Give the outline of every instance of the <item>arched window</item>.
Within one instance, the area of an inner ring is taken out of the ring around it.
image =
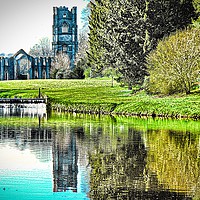
[[[62,33],[67,33],[69,28],[68,24],[65,22],[64,21],[62,28]]]

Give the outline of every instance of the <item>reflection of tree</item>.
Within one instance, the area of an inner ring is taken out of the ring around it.
[[[22,150],[28,147],[43,162],[48,152],[49,156],[53,155],[53,165],[54,191],[77,190],[77,185],[81,186],[81,192],[86,193],[90,190],[89,194],[91,199],[107,199],[113,199],[156,200],[177,200],[182,199],[187,200],[192,198],[186,197],[187,191],[190,196],[194,195],[198,199],[200,199],[200,180],[198,174],[199,164],[199,154],[200,150],[198,137],[189,133],[185,134],[176,132],[162,131],[148,131],[146,135],[140,131],[136,131],[124,123],[117,123],[106,116],[103,123],[99,116],[89,115],[85,117],[81,114],[79,118],[73,114],[69,114],[67,118],[61,120],[59,125],[58,119],[52,117],[51,127],[47,127],[42,124],[32,127],[29,121],[19,128],[19,122],[15,128],[13,120],[11,126],[0,126],[0,142],[9,141],[13,145]],[[52,154],[50,153],[51,146],[53,150]],[[79,177],[77,180],[77,173],[79,173]],[[67,123],[63,126],[63,121]],[[51,157],[47,158],[51,161]]]
[[[96,138],[95,143],[96,144],[94,149],[90,151],[89,159],[91,168],[90,181],[90,198],[95,200],[98,199],[116,199],[120,200],[125,199],[144,200],[148,199],[153,200],[157,199],[159,200],[182,199],[186,200],[193,199],[175,191],[169,191],[168,188],[163,188],[163,185],[158,182],[157,175],[154,171],[149,170],[147,167],[147,163],[149,156],[144,144],[143,139],[143,133],[134,130],[129,128],[128,133],[120,134],[110,134],[112,130],[101,129],[101,131],[92,136],[93,139]]]
[[[145,186],[145,182],[143,176],[145,172],[145,165],[146,151],[143,143],[141,138],[141,134],[129,128],[128,136],[124,141],[124,138],[118,137],[117,140],[116,150],[111,152],[106,152],[106,149],[97,149],[95,153],[90,154],[90,161],[92,169],[91,176],[91,192],[90,194],[92,199],[108,199],[112,198],[125,199],[130,196],[130,191],[134,189],[139,191],[144,190]]]
[[[194,195],[194,192],[200,189],[200,174],[199,170],[200,166],[199,153],[200,150],[199,145],[199,140],[197,136],[196,137],[189,133],[184,134],[182,133],[166,131],[160,131],[158,134],[158,131],[149,131],[147,136],[148,138],[148,145],[150,148],[147,159],[148,167],[150,170],[156,173],[159,181],[165,189],[170,189],[171,191],[175,191],[186,192],[190,195]],[[200,194],[198,196],[200,199]]]

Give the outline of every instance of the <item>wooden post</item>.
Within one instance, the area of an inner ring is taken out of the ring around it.
[[[112,87],[114,87],[114,78],[112,74]]]
[[[39,87],[39,98],[41,98],[41,94],[40,89]]]

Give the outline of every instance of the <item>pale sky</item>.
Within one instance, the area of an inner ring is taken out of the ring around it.
[[[81,12],[83,8],[87,6],[87,0],[0,0],[0,53],[16,53],[20,49],[24,49],[28,53],[30,48],[35,44],[43,37],[48,37],[52,39],[53,12],[53,6],[65,6],[69,8],[70,11],[73,6],[77,6],[78,15],[77,18],[79,29],[81,28]]]

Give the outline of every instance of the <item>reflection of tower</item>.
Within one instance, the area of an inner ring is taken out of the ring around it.
[[[71,190],[75,192],[77,192],[77,176],[78,172],[77,157],[76,140],[76,136],[72,133],[68,133],[70,134],[63,135],[63,134],[59,135],[59,134],[55,135],[53,149],[53,168],[54,186],[53,191],[56,192],[62,192],[67,190]]]

